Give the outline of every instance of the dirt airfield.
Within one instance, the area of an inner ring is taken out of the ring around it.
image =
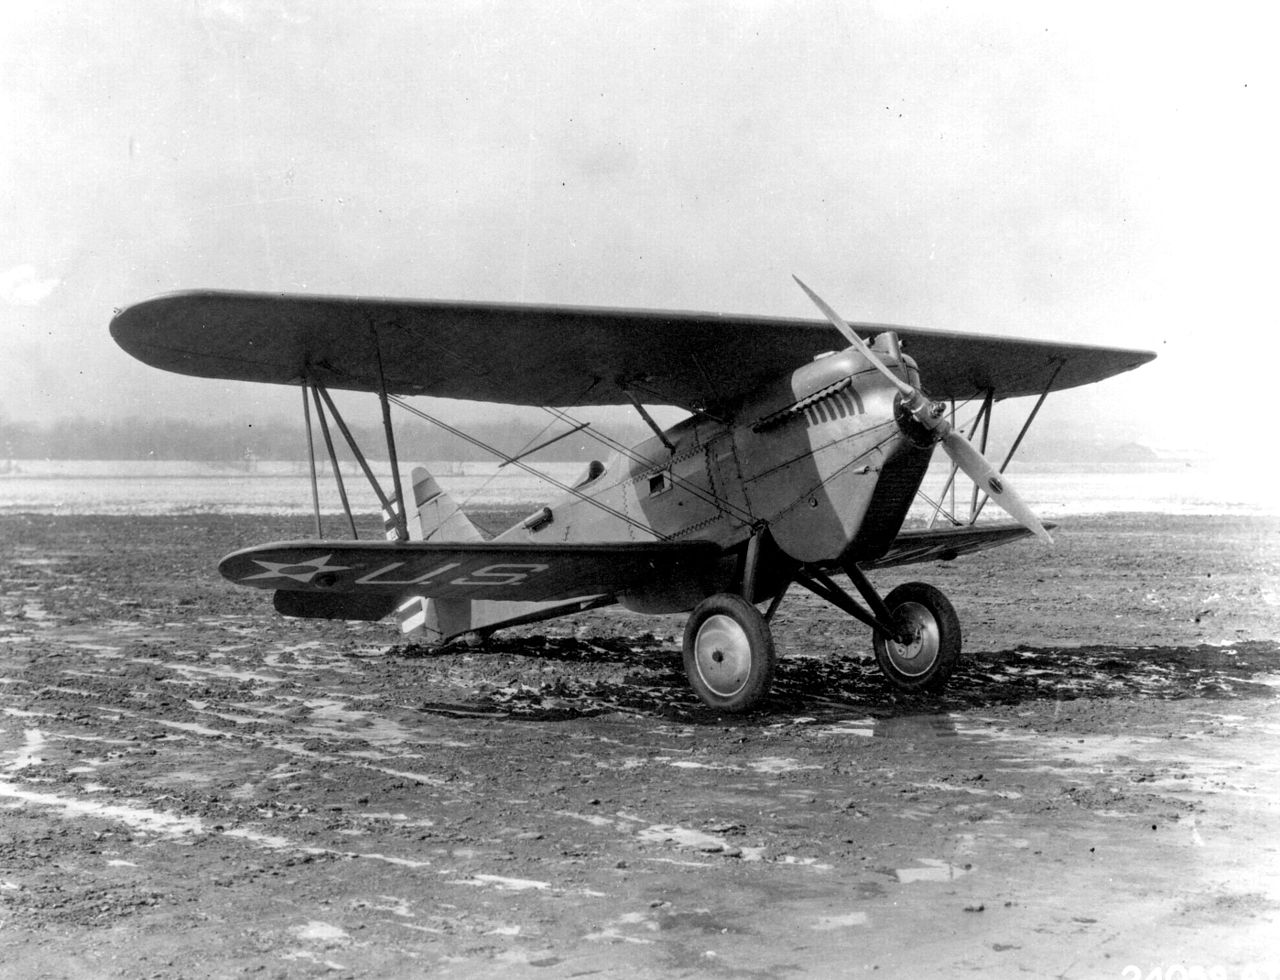
[[[774,625],[783,658],[768,708],[743,718],[715,715],[691,696],[680,671],[681,620],[605,611],[500,634],[483,647],[432,652],[404,645],[391,627],[286,621],[273,614],[269,594],[233,588],[215,574],[216,559],[239,546],[310,534],[305,521],[264,516],[63,517],[0,515],[0,975],[8,977],[557,977],[1004,976],[1190,979],[1280,977],[1280,519],[1113,515],[1062,520],[1053,551],[1028,542],[959,561],[875,575],[883,591],[906,579],[928,580],[949,594],[964,623],[967,663],[942,700],[893,695],[874,668],[867,630],[803,591],[788,595]]]

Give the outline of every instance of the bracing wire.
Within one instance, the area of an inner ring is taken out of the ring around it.
[[[507,455],[481,440],[405,402],[400,398],[393,396],[389,400],[402,409],[499,458],[550,484],[563,492],[570,494],[594,506],[613,517],[647,534],[666,541],[671,536],[661,534],[645,523],[641,522],[593,497],[530,466],[523,461]]]
[[[682,489],[745,526],[750,526],[756,522],[751,513],[715,493],[672,473],[668,474],[673,485]],[[661,462],[647,457],[617,440],[593,429],[586,429],[587,435],[605,447],[643,466],[658,469],[664,467]],[[580,421],[562,409],[543,406],[543,410],[569,425],[578,425]]]

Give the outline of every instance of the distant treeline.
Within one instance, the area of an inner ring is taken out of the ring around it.
[[[5,459],[169,460],[231,461],[246,460],[293,460],[306,458],[306,429],[297,422],[205,422],[176,419],[135,417],[115,420],[78,418],[42,424],[0,420],[0,455]],[[411,422],[396,426],[396,448],[401,459],[479,461],[496,459],[493,455],[427,423]],[[546,429],[542,423],[514,421],[503,423],[481,423],[465,427],[468,434],[511,455],[567,431],[563,422]],[[538,452],[531,459],[549,461],[584,461],[605,456],[609,452],[585,431],[569,436]],[[371,459],[386,460],[386,445],[381,426],[351,425],[351,430],[363,453]],[[634,445],[650,434],[647,429],[613,425],[604,433]],[[336,426],[331,431],[340,460],[353,458]],[[319,424],[314,425],[314,436],[317,458],[328,456]]]

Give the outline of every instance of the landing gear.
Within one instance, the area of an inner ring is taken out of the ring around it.
[[[773,639],[766,618],[742,596],[722,592],[706,598],[695,607],[686,624],[683,646],[683,661],[686,674],[693,689],[706,704],[721,711],[739,713],[749,710],[766,694],[770,685],[776,661]]]
[[[961,650],[961,628],[955,610],[941,591],[925,583],[909,582],[894,588],[883,601],[902,635],[898,640],[876,630],[873,634],[873,644],[878,665],[892,684],[901,691],[941,692],[958,662]]]
[[[940,693],[959,661],[961,649],[961,628],[955,610],[941,591],[925,583],[913,582],[900,585],[882,599],[872,586],[859,566],[849,562],[843,568],[866,603],[865,608],[820,570],[811,567],[802,569],[796,574],[796,581],[814,593],[872,628],[876,660],[889,682],[900,691]]]
[[[734,713],[747,712],[766,696],[775,670],[776,654],[769,623],[792,580],[872,628],[876,661],[891,685],[903,692],[940,693],[959,662],[961,651],[961,627],[954,608],[941,591],[920,581],[901,584],[882,599],[858,564],[850,561],[842,566],[863,602],[859,602],[832,579],[821,565],[785,566],[786,578],[775,577],[757,591],[762,547],[768,544],[767,533],[756,533],[747,545],[736,579],[742,591],[713,594],[694,607],[684,630],[683,663],[690,684],[701,700],[714,709]],[[767,612],[762,614],[749,599],[773,596]]]

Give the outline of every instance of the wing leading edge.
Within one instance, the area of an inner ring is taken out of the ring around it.
[[[125,351],[156,368],[193,376],[296,385],[307,379],[335,389],[377,391],[380,363],[390,392],[515,404],[569,406],[630,404],[632,392],[645,403],[703,408],[731,401],[780,371],[844,343],[825,321],[687,312],[437,301],[418,301],[205,291],[160,296],[122,310],[112,321],[111,334]],[[852,326],[864,336],[895,329],[906,351],[918,361],[932,397],[964,399],[993,387],[999,399],[1088,384],[1134,368],[1155,357],[1150,352],[859,323]]]

